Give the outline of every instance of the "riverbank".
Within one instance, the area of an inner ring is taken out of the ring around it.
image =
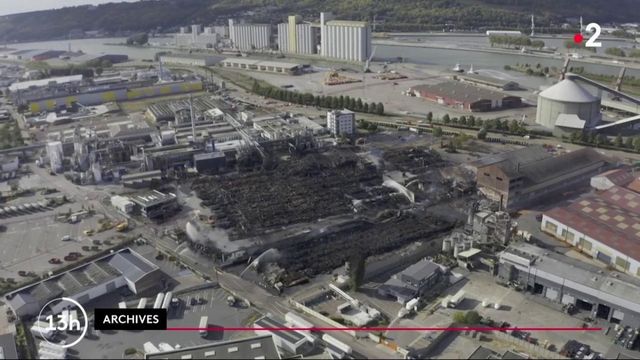
[[[415,43],[392,40],[384,40],[374,39],[372,42],[373,46],[378,45],[394,47],[403,47],[422,48],[448,50],[504,55],[517,55],[535,58],[550,59],[552,60],[563,61],[565,56],[539,53],[522,53],[518,51],[510,51],[506,49],[471,48],[467,47],[451,46],[446,46],[423,43]],[[578,63],[602,65],[620,68],[623,67],[640,70],[640,64],[634,63],[615,63],[612,61],[595,59],[593,58],[582,58],[578,59],[571,59],[571,63]]]

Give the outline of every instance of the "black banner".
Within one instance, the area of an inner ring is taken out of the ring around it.
[[[130,309],[112,308],[106,309],[95,309],[94,314],[94,326],[96,330],[166,330],[167,324],[167,313],[166,309],[140,309],[134,308]]]

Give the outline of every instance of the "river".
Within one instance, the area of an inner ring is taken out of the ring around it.
[[[564,60],[531,56],[524,54],[498,54],[456,49],[426,48],[398,45],[376,45],[375,59],[395,59],[400,56],[407,62],[437,66],[447,69],[458,63],[467,68],[472,64],[474,69],[503,70],[505,65],[514,65],[518,63],[541,64],[542,66],[561,67]],[[15,49],[41,49],[64,50],[70,48],[74,51],[81,50],[87,53],[99,54],[104,53],[125,54],[134,60],[153,59],[156,52],[164,50],[161,46],[133,47],[122,45],[111,45],[125,42],[127,38],[102,38],[98,39],[83,39],[9,44],[8,47]],[[439,36],[418,35],[414,36],[399,36],[393,40],[411,41],[415,43],[417,39],[426,44],[437,46],[454,44],[460,47],[489,47],[487,37],[479,36]],[[577,60],[572,60],[573,65],[584,66],[588,72],[616,75],[619,73],[619,66],[581,63]],[[151,44],[165,44],[173,41],[170,37],[150,38]],[[627,76],[640,77],[640,70],[634,69],[627,69]],[[561,46],[563,39],[543,39],[551,46],[555,46],[554,40]]]

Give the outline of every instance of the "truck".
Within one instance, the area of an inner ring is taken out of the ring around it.
[[[143,344],[143,347],[145,354],[151,354],[156,353],[161,351],[151,342],[147,342]]]
[[[172,296],[172,292],[170,291],[168,292],[167,292],[162,303],[161,309],[162,308],[168,311]]]
[[[236,300],[234,296],[230,295],[227,298],[228,307],[229,306],[234,306],[236,302]]]
[[[162,307],[162,305],[164,297],[164,293],[160,292],[162,293],[158,293],[157,297],[156,295],[156,300],[155,300],[153,308],[156,309],[158,309]]]
[[[202,316],[200,320],[199,327],[199,332],[201,337],[206,338],[208,334],[208,329],[207,331],[208,323],[208,316]]]
[[[127,307],[126,302],[123,301],[118,304],[118,305],[120,309],[126,309]]]
[[[129,225],[127,220],[124,220],[115,226],[116,231],[119,232],[123,232],[127,230]]]
[[[459,290],[458,292],[449,299],[449,304],[448,302],[449,307],[455,308],[456,307],[463,301],[465,297],[465,293],[463,290]]]
[[[56,335],[57,330],[51,328],[49,322],[45,321],[36,321],[30,330],[33,335],[40,338],[47,339],[51,339]]]

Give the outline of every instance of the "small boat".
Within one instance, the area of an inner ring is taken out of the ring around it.
[[[470,74],[474,74],[476,73],[473,68],[473,65],[471,65],[470,68],[467,73]]]
[[[460,72],[464,72],[464,69],[459,65],[461,64],[456,64],[452,70],[452,71],[462,73]]]

